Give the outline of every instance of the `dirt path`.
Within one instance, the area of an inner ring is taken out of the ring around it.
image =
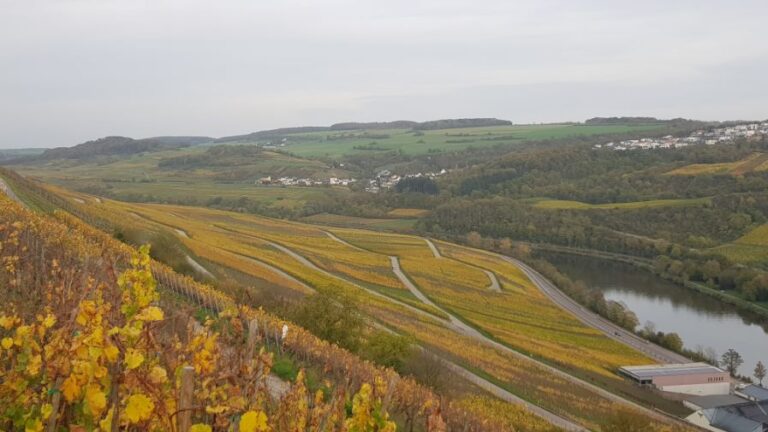
[[[259,237],[255,237],[270,244],[273,247],[287,254],[299,262],[306,267],[324,274],[335,279],[351,284],[358,288],[363,290],[370,294],[402,306],[417,314],[436,320],[440,322],[444,320],[426,311],[417,308],[404,302],[397,300],[371,289],[367,288],[352,281],[325,270],[316,265],[303,256],[288,248],[279,244]]]
[[[567,373],[563,371],[515,350],[484,335],[472,327],[466,324],[434,303],[419,290],[401,270],[398,257],[390,257],[393,267],[393,271],[416,297],[426,304],[436,308],[447,315],[450,321],[448,324],[460,333],[517,357],[528,361],[569,382],[587,389],[599,395],[608,400],[631,407],[657,420],[670,421],[670,417],[640,405]],[[265,242],[295,259],[308,268],[322,273],[330,277],[344,281],[362,289],[369,293],[405,307],[414,312],[434,319],[438,319],[427,312],[367,288],[320,268],[303,256],[292,250],[280,244],[256,236],[248,235]],[[569,430],[584,430],[583,428],[567,420],[561,419],[576,427]],[[478,380],[484,379],[466,370]],[[429,245],[430,240],[425,239]],[[242,235],[243,233],[232,231]]]
[[[328,231],[323,230],[323,231],[327,236],[336,241],[346,246],[362,252],[371,253],[371,252],[364,249],[360,247],[354,245],[338,237],[334,234]]]
[[[303,288],[313,293],[317,292],[315,289],[302,281],[294,277],[280,269],[271,265],[256,259],[242,255],[237,254],[242,258],[256,265],[260,266],[281,276],[282,277],[298,284]]]
[[[436,308],[448,316],[452,325],[463,334],[501,350],[519,358],[523,358],[572,383],[585,388],[611,401],[629,406],[636,409],[657,420],[669,421],[670,417],[631,401],[565,372],[498,342],[486,336],[431,301],[407,278],[400,268],[398,257],[391,257],[394,272],[416,297],[426,304]],[[507,257],[507,260],[519,267],[531,277],[529,273],[530,269],[522,263]]]
[[[488,270],[482,269],[483,272],[487,275],[490,280],[490,284],[488,287],[489,290],[496,292],[502,292],[500,284],[495,274],[492,272]]]
[[[442,258],[442,256],[439,250],[431,240],[427,238],[423,238],[431,250],[435,258]]]
[[[205,276],[215,280],[217,278],[203,266],[195,260],[190,256],[186,254],[185,259],[189,265],[190,263],[190,265],[197,271]]]

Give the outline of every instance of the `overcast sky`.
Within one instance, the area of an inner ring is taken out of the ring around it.
[[[715,120],[768,118],[768,0],[694,1],[393,0],[0,0],[0,148],[68,146],[109,134],[142,137],[162,135],[229,135],[285,126],[329,124],[344,121],[423,120],[454,117],[499,117],[518,123],[582,120],[594,116],[640,115]]]

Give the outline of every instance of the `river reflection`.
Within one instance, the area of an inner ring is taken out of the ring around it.
[[[607,299],[622,302],[637,314],[641,326],[647,321],[653,322],[657,330],[678,333],[688,349],[713,348],[719,356],[729,348],[733,348],[741,354],[745,361],[739,370],[739,374],[750,375],[759,359],[768,365],[768,335],[763,327],[768,324],[765,319],[752,313],[746,312],[702,294],[667,281],[649,272],[630,265],[601,259],[567,254],[541,253],[545,258],[573,280],[583,280],[590,288],[601,290]]]

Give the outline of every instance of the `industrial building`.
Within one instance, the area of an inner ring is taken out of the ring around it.
[[[639,366],[623,366],[618,371],[623,375],[641,385],[653,386],[661,391],[694,395],[726,395],[730,393],[731,380],[728,372],[706,363],[688,363],[684,364],[647,365]]]

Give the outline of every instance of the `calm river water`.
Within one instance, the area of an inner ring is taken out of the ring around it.
[[[713,348],[717,353],[717,358],[730,347],[742,354],[745,363],[739,369],[739,374],[751,376],[758,359],[768,366],[768,335],[762,326],[768,327],[768,320],[720,302],[704,295],[669,282],[649,272],[630,265],[601,259],[567,254],[546,253],[541,255],[572,279],[584,281],[590,288],[601,290],[607,299],[623,302],[637,315],[642,327],[647,320],[653,322],[657,330],[678,333],[688,349]]]

